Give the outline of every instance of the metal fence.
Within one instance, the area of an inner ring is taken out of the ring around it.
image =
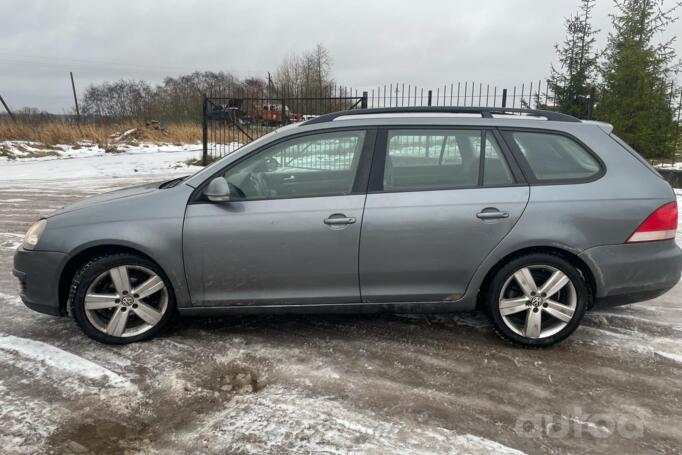
[[[361,90],[343,86],[319,87],[306,93],[277,88],[270,85],[261,90],[248,88],[228,93],[214,93],[204,96],[203,107],[203,159],[205,163],[224,156],[245,144],[283,125],[306,120],[327,113],[342,110],[395,107],[440,106],[544,109],[555,110],[555,97],[547,81],[537,80],[507,88],[494,85],[470,81],[447,84],[435,88],[426,88],[404,83],[394,83]],[[591,120],[595,105],[599,102],[599,95],[594,88],[583,96],[584,113],[579,117]],[[677,130],[675,134],[679,135],[682,107],[682,97],[671,92],[670,103],[677,120]]]
[[[316,93],[311,96],[263,91],[263,92],[246,91],[214,96],[205,96],[203,102],[203,159],[205,163],[209,161],[226,155],[245,144],[275,129],[287,124],[306,120],[322,114],[343,110],[367,108],[367,97],[344,87],[332,87],[327,91]]]

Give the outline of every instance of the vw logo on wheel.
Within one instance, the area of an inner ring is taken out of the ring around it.
[[[538,296],[536,296],[531,299],[531,304],[536,307],[542,305],[543,301],[542,297]]]

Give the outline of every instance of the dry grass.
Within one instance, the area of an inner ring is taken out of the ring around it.
[[[202,133],[201,125],[197,123],[186,123],[155,125],[148,126],[143,123],[131,121],[113,124],[94,124],[74,125],[58,121],[48,122],[29,122],[19,121],[15,124],[9,120],[0,120],[0,141],[9,140],[19,140],[36,142],[49,146],[60,144],[75,144],[82,141],[87,141],[99,144],[103,146],[115,142],[116,133],[121,133],[133,129],[137,130],[120,141],[129,142],[178,143],[197,143],[201,141]]]

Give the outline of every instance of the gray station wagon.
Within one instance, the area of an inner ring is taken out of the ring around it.
[[[677,207],[673,189],[631,148],[612,133],[611,125],[584,121],[555,112],[485,108],[410,108],[346,111],[321,116],[269,133],[189,177],[111,192],[67,206],[33,225],[16,253],[14,271],[22,286],[21,298],[29,308],[53,315],[71,315],[86,334],[105,343],[127,343],[156,336],[175,314],[194,315],[281,312],[443,312],[480,309],[488,314],[497,333],[507,340],[526,346],[549,346],[570,336],[592,305],[619,304],[652,299],[677,284],[682,269],[682,253],[676,245]]]

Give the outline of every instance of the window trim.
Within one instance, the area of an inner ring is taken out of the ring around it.
[[[554,129],[538,128],[503,127],[499,129],[502,137],[518,162],[525,177],[531,186],[561,185],[582,184],[594,182],[602,178],[607,172],[606,166],[602,159],[589,147],[582,141],[573,135],[564,131]],[[584,178],[574,178],[547,180],[538,179],[535,175],[527,160],[513,138],[514,132],[521,132],[556,135],[561,136],[573,141],[581,147],[593,158],[600,168],[598,172],[592,176]]]
[[[366,194],[372,160],[374,152],[377,133],[377,128],[356,127],[340,127],[319,129],[291,134],[267,143],[234,161],[220,168],[204,180],[193,192],[189,199],[188,205],[201,204],[208,204],[215,205],[215,203],[207,200],[203,197],[204,190],[212,180],[244,161],[264,152],[280,143],[305,137],[338,132],[365,132],[364,141],[360,154],[358,165],[354,175],[351,190],[348,194],[333,194],[305,195],[275,198],[259,198],[230,201],[243,203],[255,201],[271,201],[297,199],[329,197],[340,197],[361,194]]]
[[[383,193],[399,193],[433,191],[447,191],[473,189],[502,188],[524,186],[528,186],[523,173],[515,158],[511,153],[503,139],[495,127],[491,126],[463,125],[396,125],[379,127],[377,132],[369,182],[367,190],[368,194]],[[481,133],[481,150],[479,154],[479,174],[476,185],[436,188],[414,188],[387,190],[383,189],[383,183],[386,157],[388,152],[388,132],[398,130],[435,130],[439,131],[476,130]],[[491,134],[500,148],[502,156],[509,168],[514,182],[510,184],[483,185],[483,173],[485,157],[485,139],[487,134]]]

